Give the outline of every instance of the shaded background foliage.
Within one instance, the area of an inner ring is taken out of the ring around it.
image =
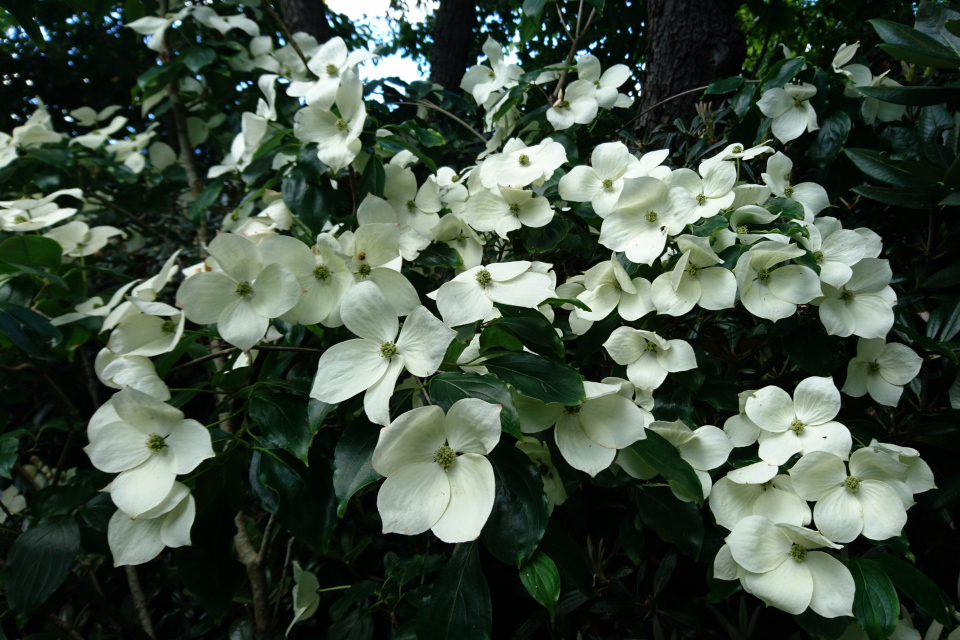
[[[454,549],[429,536],[384,538],[375,506],[375,476],[364,466],[377,437],[355,398],[336,409],[304,403],[317,358],[265,352],[248,372],[218,372],[211,361],[197,368],[187,364],[211,353],[201,340],[189,340],[161,363],[178,407],[215,423],[219,408],[215,396],[199,392],[208,379],[249,404],[249,422],[257,428],[256,450],[232,444],[196,476],[194,546],[167,552],[167,561],[138,568],[158,637],[253,638],[250,585],[229,544],[240,524],[256,550],[263,546],[277,604],[276,629],[292,617],[287,552],[334,590],[322,593],[318,615],[294,628],[291,637],[440,639],[440,599],[453,584],[482,591],[485,576],[494,638],[765,637],[838,637],[844,623],[768,610],[733,584],[713,582],[708,565],[724,534],[689,506],[670,499],[656,488],[641,488],[607,470],[591,482],[553,455],[571,498],[554,512],[538,548],[556,562],[563,587],[553,617],[530,597],[496,534]],[[864,444],[873,438],[916,447],[934,469],[940,489],[921,497],[901,538],[881,543],[932,577],[944,602],[955,603],[959,561],[954,521],[960,495],[958,413],[953,407],[960,311],[956,207],[940,205],[945,177],[957,158],[958,126],[953,112],[937,105],[911,108],[909,119],[887,128],[849,127],[859,105],[810,69],[799,76],[822,87],[816,107],[823,129],[787,147],[796,164],[794,183],[810,179],[826,186],[846,229],[865,225],[882,235],[901,302],[895,333],[925,356],[925,366],[901,409],[877,411],[867,399],[845,398],[844,421]],[[25,353],[22,344],[2,344],[0,471],[32,495],[30,521],[62,532],[62,548],[85,551],[54,594],[47,594],[20,633],[28,637],[69,637],[59,619],[84,630],[84,637],[143,637],[125,574],[110,567],[104,533],[113,505],[99,493],[108,478],[88,469],[81,451],[83,424],[107,395],[90,371],[99,344],[95,326],[67,326],[55,349]],[[151,84],[142,74],[155,66],[155,57],[123,23],[156,12],[156,2],[20,2],[44,29],[43,50],[0,12],[0,101],[13,116],[0,127],[8,131],[32,112],[35,95],[48,105],[60,132],[74,130],[64,113],[82,105],[128,104]],[[812,307],[787,320],[741,335],[738,321],[705,314],[688,327],[704,371],[675,377],[672,390],[657,394],[656,417],[716,424],[736,410],[736,391],[775,383],[788,388],[809,374],[844,378],[850,343],[826,336]],[[175,247],[188,246],[182,265],[197,261],[197,235],[218,227],[246,195],[226,181],[204,210],[191,209],[176,197],[187,187],[182,168],[171,167],[161,176],[136,178],[81,152],[79,156],[51,153],[0,171],[0,190],[26,193],[78,186],[88,193],[108,187],[116,207],[102,210],[99,221],[136,228],[147,240],[146,250],[101,263],[130,278],[150,275]],[[532,18],[519,0],[469,3],[441,0],[441,10],[419,25],[400,20],[382,52],[403,51],[431,63],[432,78],[449,91],[433,92],[424,84],[378,83],[387,101],[399,101],[398,86],[478,123],[476,109],[459,94],[458,79],[488,37],[518,44],[517,55],[526,71],[558,62],[568,48],[564,27],[550,3]],[[866,20],[879,17],[912,25],[916,3],[882,0],[750,1],[729,7],[729,20],[744,33],[743,77],[761,79],[784,57],[783,46],[826,68],[840,43],[861,40],[860,60],[876,72],[900,73],[900,63],[875,46],[881,41]],[[756,109],[738,111],[736,95],[720,92],[703,98],[714,103],[710,125],[693,112],[700,90],[653,108],[657,120],[638,118],[652,104],[639,100],[633,114],[603,123],[567,155],[585,159],[595,140],[621,138],[642,151],[670,146],[674,166],[694,165],[730,140],[751,143],[764,137]],[[234,89],[256,77],[232,71],[224,60],[237,53],[228,39],[197,41],[186,24],[172,44],[179,58],[198,45],[216,53],[205,68],[210,90],[196,117],[226,116],[228,125],[212,132],[194,154],[200,167],[216,165],[238,130],[240,113],[253,110],[257,94]],[[265,169],[244,174],[248,188],[275,188],[315,233],[327,221],[348,222],[364,189],[376,191],[375,177],[355,176],[333,191],[306,152],[283,183],[264,183]],[[647,18],[662,2],[592,0],[585,6],[603,9],[581,46],[598,54],[606,67],[621,61],[632,68],[644,89],[655,94],[643,71],[651,41]],[[417,122],[438,132],[445,142],[423,150],[438,165],[461,166],[483,148],[456,123],[432,111]],[[538,258],[554,263],[561,280],[590,266],[588,230],[572,223]],[[564,346],[587,377],[597,379],[609,369],[596,352],[616,323],[599,323],[594,331]],[[96,292],[117,286],[119,278],[105,271],[66,275],[62,308],[49,301],[43,312],[56,315],[82,286]],[[328,31],[359,47],[372,37],[362,28],[328,12]],[[37,470],[81,468],[71,483],[36,491]],[[333,339],[285,325],[283,345],[326,347]],[[415,120],[416,108],[370,106],[379,123]],[[867,171],[842,147],[886,151],[882,164]],[[4,301],[27,305],[35,294],[21,279],[4,289]],[[282,428],[309,446],[304,466],[283,445]],[[157,118],[159,138],[178,148],[169,113]],[[308,0],[275,3],[291,24]],[[282,31],[252,3],[251,14],[278,41]],[[901,179],[879,170],[904,161],[916,173]],[[123,107],[135,132],[147,127],[135,105]],[[10,637],[18,637],[9,608],[0,624]],[[493,461],[517,455],[505,437]],[[921,606],[914,611],[923,630],[934,617]],[[871,551],[874,545],[862,541],[850,547],[851,557]],[[471,628],[448,637],[484,637],[483,629]],[[17,531],[5,529],[0,544],[8,550]],[[433,287],[409,273],[421,296]],[[297,409],[280,417],[269,407],[290,404]],[[292,111],[295,101],[281,95],[278,108]],[[945,70],[936,82],[955,82],[957,73]],[[441,71],[440,58],[465,61]],[[411,401],[397,394],[394,415]],[[928,202],[910,188],[940,194]],[[664,96],[701,86],[691,73],[690,84]],[[215,443],[227,444],[228,435],[213,429]],[[700,33],[680,27],[673,38]],[[443,29],[469,37],[440,37]],[[913,83],[932,82],[918,71]],[[895,192],[863,191],[866,185]],[[673,67],[676,78],[690,69]],[[465,596],[483,602],[483,592]]]

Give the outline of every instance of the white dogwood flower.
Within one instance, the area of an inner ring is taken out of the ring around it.
[[[528,147],[520,138],[511,138],[504,146],[502,153],[490,156],[483,163],[477,173],[481,184],[488,189],[492,189],[498,185],[520,188],[531,184],[540,185],[552,175],[567,159],[565,148],[550,138],[546,138],[536,145]]]
[[[533,271],[531,262],[525,261],[490,264],[469,269],[444,284],[429,296],[436,299],[438,308],[446,326],[460,326],[486,318],[492,312],[494,303],[534,309],[546,299],[554,296],[554,279],[546,274]]]
[[[132,389],[127,389],[117,393],[95,413],[89,422],[87,432],[90,443],[84,450],[96,468],[107,473],[120,473],[111,484],[110,492],[114,503],[130,517],[135,518],[157,507],[170,493],[177,475],[191,473],[203,460],[214,457],[209,431],[197,421],[185,419],[182,412],[148,395]]]
[[[662,274],[653,281],[650,291],[653,303],[659,313],[677,316],[685,314],[697,304],[704,309],[716,310],[733,307],[737,291],[736,278],[732,272],[719,265],[722,261],[710,245],[709,238],[683,235],[676,238],[678,248],[682,253],[673,270]]]
[[[443,355],[456,332],[445,326],[424,307],[418,307],[408,316],[400,330],[397,313],[374,283],[363,282],[351,287],[342,302],[340,311],[344,326],[359,337],[333,345],[321,356],[310,396],[327,403],[339,403],[365,390],[364,407],[368,417],[373,423],[385,425],[390,422],[389,403],[397,378],[404,369],[419,377],[431,376],[439,368]]]
[[[32,231],[44,228],[71,217],[77,212],[77,208],[62,207],[55,202],[56,198],[66,194],[79,200],[82,196],[82,190],[75,189],[61,189],[41,198],[23,198],[16,200],[0,201],[0,228],[6,231]]]
[[[854,335],[864,338],[885,338],[894,323],[893,307],[896,303],[896,295],[889,285],[893,277],[888,260],[865,258],[853,265],[851,278],[839,288],[823,283],[823,297],[818,301],[820,318],[828,334],[844,337]]]
[[[595,213],[602,218],[606,217],[615,207],[622,191],[625,179],[646,176],[648,172],[622,142],[611,142],[598,145],[594,148],[589,165],[578,165],[560,179],[558,186],[560,197],[567,201],[578,202],[591,202]]]
[[[488,58],[489,66],[477,64],[469,68],[461,81],[460,88],[473,95],[478,104],[483,104],[487,102],[491,94],[499,90],[510,83],[515,83],[522,73],[522,69],[517,65],[504,63],[502,46],[489,36],[481,48]]]
[[[680,420],[671,422],[659,421],[651,423],[648,428],[662,436],[678,450],[681,458],[690,464],[700,481],[703,499],[711,496],[712,480],[708,472],[724,464],[734,447],[722,430],[712,425],[705,425],[692,430]],[[674,488],[674,492],[680,500],[691,501],[696,496],[679,495]]]
[[[596,87],[596,94],[595,98],[600,108],[609,109],[614,107],[623,108],[631,106],[633,102],[632,98],[619,93],[619,89],[631,76],[630,68],[626,65],[620,64],[613,65],[601,74],[601,67],[600,60],[592,54],[584,54],[578,58],[577,65],[578,81],[588,81]]]
[[[906,466],[887,453],[876,448],[869,447],[858,450],[849,457],[849,474],[841,458],[827,451],[815,451],[803,456],[790,470],[795,490],[803,499],[816,502],[813,513],[815,522],[819,530],[832,540],[845,543],[852,541],[861,534],[871,540],[885,540],[899,535],[907,520],[905,507],[897,491],[888,482],[902,482],[906,480]]]
[[[120,509],[115,512],[108,523],[107,537],[115,567],[142,564],[152,560],[166,547],[175,548],[191,545],[190,531],[195,517],[195,501],[186,486],[179,482],[174,482],[167,496],[155,507],[133,518]]]
[[[107,346],[113,353],[123,356],[140,356],[151,357],[172,351],[179,341],[183,333],[185,321],[185,316],[181,310],[161,302],[148,302],[132,296],[131,303],[140,313],[133,314],[121,321],[111,333]]]
[[[118,236],[126,237],[127,233],[115,227],[104,225],[90,228],[86,223],[79,220],[74,220],[46,232],[42,236],[55,240],[61,247],[64,256],[77,258],[91,255],[97,253],[106,246],[111,238]]]
[[[754,395],[755,390],[746,390],[738,393],[738,414],[732,416],[725,421],[724,426],[724,431],[735,447],[744,447],[749,446],[756,442],[760,434],[760,428],[747,417],[745,409],[748,399]]]
[[[897,343],[886,344],[883,338],[859,338],[856,355],[848,364],[847,377],[841,392],[854,397],[861,397],[868,393],[875,401],[887,406],[895,407],[898,403],[905,385],[915,378],[920,371],[923,360],[908,346]]]
[[[304,143],[314,142],[318,144],[317,153],[320,160],[334,171],[338,171],[350,164],[360,151],[361,147],[359,137],[362,132],[366,116],[366,111],[363,99],[363,86],[358,77],[351,71],[346,71],[341,78],[341,82],[336,94],[336,103],[339,115],[328,109],[312,106],[304,107],[297,112],[294,118],[294,135]]]
[[[356,73],[356,65],[377,56],[365,50],[355,50],[348,53],[344,40],[338,36],[325,41],[309,59],[307,66],[317,78],[314,82],[292,81],[287,89],[287,96],[303,97],[307,105],[313,106],[329,111],[336,99],[341,80],[347,71]]]
[[[471,227],[480,232],[496,232],[502,239],[507,239],[509,232],[517,230],[524,226],[532,228],[540,228],[550,223],[554,217],[554,212],[547,198],[538,196],[533,190],[521,190],[500,186],[495,190],[483,191],[473,196],[467,201],[462,217]]]
[[[575,124],[588,124],[597,116],[599,105],[596,97],[598,88],[591,81],[580,79],[569,84],[554,104],[546,112],[547,119],[553,126],[558,131],[567,129]]]
[[[797,138],[805,132],[811,132],[819,129],[816,113],[809,100],[817,93],[817,89],[814,85],[806,83],[799,84],[788,84],[781,88],[775,88],[765,91],[757,104],[762,113],[773,120],[771,127],[774,136],[784,144]]]
[[[761,175],[762,181],[769,186],[776,197],[791,198],[803,205],[806,222],[813,222],[814,217],[829,206],[829,198],[824,188],[820,185],[810,182],[801,183],[795,185],[791,184],[790,175],[793,169],[793,161],[782,153],[778,152],[768,159],[766,169]]]
[[[675,214],[669,187],[659,179],[647,177],[626,180],[614,210],[602,222],[599,243],[609,249],[624,253],[631,262],[650,265],[663,254],[667,236],[678,234],[686,223],[680,220]]]
[[[168,386],[157,374],[154,363],[149,357],[138,355],[118,355],[107,347],[103,347],[97,354],[94,364],[94,371],[101,383],[110,388],[120,390],[131,388],[163,401],[169,400],[171,396]]]
[[[216,322],[221,336],[231,344],[245,350],[251,348],[264,336],[269,324],[269,319],[281,316],[296,305],[302,291],[295,276],[283,265],[276,263],[266,265],[259,247],[242,236],[231,234],[220,234],[210,244],[208,249],[211,256],[217,260],[222,272],[201,272],[185,280],[177,291],[177,303],[182,306],[188,319],[199,324],[210,324]]]
[[[821,294],[820,280],[815,271],[801,265],[776,266],[783,262],[804,255],[804,251],[794,244],[785,245],[772,242],[761,242],[741,255],[734,270],[743,305],[753,315],[775,321],[789,317],[795,313],[798,305],[808,303]]]
[[[614,361],[618,364],[627,366],[627,378],[638,387],[648,389],[657,389],[666,378],[667,373],[671,373],[689,370],[696,367],[696,359],[693,349],[688,343],[678,339],[666,340],[653,332],[621,326],[614,331],[603,345]]]
[[[464,398],[454,403],[446,414],[437,406],[427,406],[407,411],[381,432],[371,460],[374,470],[387,478],[377,495],[377,505],[383,524],[383,532],[416,535],[430,529],[439,538],[447,543],[467,542],[478,537],[492,510],[495,494],[494,470],[486,457],[499,442],[501,433],[500,414],[502,407],[474,398]]]
[[[842,229],[839,221],[831,217],[818,218],[813,224],[805,224],[810,237],[798,236],[799,242],[812,253],[820,268],[819,279],[835,288],[841,288],[853,275],[852,266],[864,258],[866,242],[860,234],[853,230]]]
[[[841,406],[840,394],[830,377],[809,377],[798,384],[792,397],[784,390],[775,386],[767,386],[755,392],[746,402],[746,413],[748,418],[761,429],[759,452],[760,458],[768,463],[781,465],[796,453],[807,454],[814,451],[827,451],[847,460],[852,444],[850,432],[843,424],[833,421]]]
[[[741,519],[753,515],[763,516],[775,523],[786,523],[798,526],[807,526],[811,521],[812,514],[808,504],[794,492],[790,475],[777,475],[778,467],[762,461],[732,471],[715,483],[709,498],[709,507],[719,525],[732,530]]]
[[[465,270],[481,265],[483,256],[483,242],[477,234],[459,215],[449,214],[442,217],[439,222],[431,231],[435,241],[440,242],[457,251],[463,261],[460,271]]]
[[[674,171],[665,179],[665,183],[674,187],[680,187],[683,191],[674,191],[675,196],[673,202],[677,216],[687,224],[717,215],[721,210],[729,208],[735,200],[733,189],[737,181],[737,168],[732,162],[721,161],[708,164],[701,177],[691,169],[682,168]]]
[[[651,301],[651,283],[645,279],[639,277],[631,279],[622,266],[614,252],[610,260],[599,263],[585,272],[583,284],[587,288],[576,297],[590,307],[591,311],[586,311],[577,307],[573,312],[577,317],[585,320],[596,321],[604,319],[616,308],[622,318],[629,321],[636,320],[655,309]]]

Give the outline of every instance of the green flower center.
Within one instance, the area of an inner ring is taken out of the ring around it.
[[[744,234],[748,233],[748,229],[746,225],[741,225],[736,228],[736,233],[739,234]]]
[[[165,335],[169,335],[174,333],[176,329],[176,323],[171,320],[167,320],[161,323],[160,328],[161,333]]]
[[[784,192],[785,196],[789,198],[793,196],[794,191],[793,187],[789,185],[785,187]]]
[[[343,132],[348,131],[348,124],[346,120],[342,118],[340,118],[336,121],[335,125],[338,131]]]
[[[877,373],[879,372],[881,367],[879,363],[877,362],[871,362],[869,363],[868,364],[868,370],[872,373]]]
[[[148,439],[146,443],[146,447],[152,452],[157,453],[163,450],[166,446],[165,438],[156,434],[152,434]]]
[[[322,282],[326,281],[330,276],[333,272],[326,266],[321,264],[316,267],[313,271],[313,275],[317,281]]]
[[[797,562],[804,562],[806,558],[807,554],[807,549],[800,545],[796,543],[791,545],[789,553],[790,558]]]
[[[337,66],[331,63],[331,64],[326,65],[325,70],[328,75],[333,76],[338,75],[339,70]]]
[[[847,490],[853,493],[857,492],[860,488],[861,483],[859,479],[853,476],[848,476],[844,482],[843,485]]]
[[[441,466],[446,471],[452,464],[456,457],[456,453],[447,445],[445,444],[436,451],[434,456],[435,462]]]
[[[840,292],[839,296],[842,301],[846,302],[850,302],[854,300],[857,295],[852,291],[844,288]]]
[[[733,153],[738,154],[742,153],[744,150],[742,146],[740,145],[735,145],[732,150]]]
[[[558,108],[563,109],[569,108],[570,104],[568,100],[562,100],[558,106]]]
[[[700,205],[704,205],[707,199],[707,197],[702,193],[701,193],[696,196],[696,200],[699,206]]]
[[[453,174],[450,179],[452,183],[455,183],[459,181],[460,180],[460,176],[456,174]]]
[[[759,485],[761,489],[766,490],[772,487],[774,482],[774,480],[772,479]]]
[[[658,216],[657,212],[651,210],[645,214],[645,218],[648,223],[654,223],[658,220]]]
[[[380,349],[380,356],[386,358],[391,358],[396,355],[397,351],[396,345],[393,342],[387,341],[381,344]]]
[[[516,203],[513,203],[509,205],[509,212],[514,215],[518,215],[520,212],[520,205]]]
[[[602,181],[602,187],[605,189],[611,189],[613,186],[613,180],[608,178]]]
[[[410,212],[414,211],[417,207],[416,202],[413,200],[408,200],[406,203],[406,207]]]
[[[806,426],[803,422],[798,419],[794,419],[790,424],[789,429],[798,435],[802,433],[805,430]]]
[[[757,278],[760,283],[766,284],[770,282],[771,278],[771,271],[765,268],[762,268],[757,271]]]
[[[358,274],[363,277],[368,277],[372,270],[371,266],[368,264],[361,264],[358,269]]]
[[[518,162],[520,166],[528,166],[530,162],[529,156],[525,154],[521,154],[518,158]]]
[[[494,71],[492,69],[487,72],[488,78],[493,79],[494,79],[496,75]]]
[[[235,289],[236,296],[243,297],[249,296],[252,292],[252,287],[250,283],[246,281],[238,282]]]
[[[813,254],[814,258],[818,263],[823,261],[824,257],[824,255],[822,251],[815,251]]]
[[[466,241],[466,236],[461,232],[455,237],[455,241],[460,245],[464,245]]]
[[[14,223],[19,224],[24,223],[28,221],[28,218],[23,215],[16,215],[14,219]]]
[[[568,405],[563,408],[564,412],[570,415],[574,415],[579,414],[582,408],[582,403],[580,404],[572,405]]]
[[[652,353],[657,351],[658,350],[658,346],[654,343],[650,341],[648,341],[645,346],[645,350],[648,352]]]
[[[480,285],[485,287],[492,282],[492,277],[489,271],[485,269],[480,269],[476,274],[476,280]]]
[[[701,270],[700,266],[693,263],[689,263],[685,270],[686,273],[692,277],[697,278],[700,274]]]
[[[803,101],[799,99],[795,99],[793,105],[794,108],[802,108],[803,102]]]

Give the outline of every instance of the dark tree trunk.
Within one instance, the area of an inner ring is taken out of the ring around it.
[[[325,2],[321,0],[280,0],[280,6],[284,22],[290,33],[305,32],[315,38],[319,44],[325,42],[331,37],[331,29],[326,17]]]
[[[471,58],[471,51],[474,40],[474,31],[476,27],[476,11],[475,0],[441,0],[436,17],[430,61],[431,67],[430,80],[441,85],[448,90],[457,91],[465,71],[475,60]]]
[[[639,118],[638,126],[648,128],[680,118],[689,119],[694,115],[700,92],[694,92],[655,107],[661,101],[688,90],[705,85],[715,78],[734,76],[740,73],[746,52],[745,38],[736,20],[735,7],[733,0],[647,0],[648,43],[645,54],[645,72],[642,80],[639,113],[651,109]]]

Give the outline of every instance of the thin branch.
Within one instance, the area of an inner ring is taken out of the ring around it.
[[[305,66],[309,74],[315,78],[319,77],[309,68],[308,60],[296,41],[292,36],[289,30],[280,17],[272,7],[269,0],[264,0],[260,6],[264,6],[278,24],[286,39],[294,49]]]
[[[284,592],[287,573],[290,562],[292,550],[292,547],[296,539],[292,536],[288,539],[286,553],[282,570],[279,584],[273,610],[273,618],[276,619],[278,615],[280,603]]]
[[[263,556],[254,549],[246,530],[246,524],[244,515],[241,509],[235,517],[235,524],[237,533],[234,539],[239,559],[244,565],[250,582],[254,608],[254,628],[256,640],[270,640],[272,636],[272,620],[269,605],[269,595],[263,561]]]
[[[236,350],[236,347],[232,347],[209,354],[195,359],[183,364],[170,368],[168,374],[184,369],[196,364],[216,359],[227,355]]]
[[[296,352],[316,354],[320,355],[324,353],[324,350],[311,348],[291,346],[260,345],[259,345],[250,347],[255,350],[280,351]]]
[[[465,121],[448,111],[426,100],[417,100],[413,102],[390,102],[384,104],[391,104],[413,106],[420,106],[437,111],[447,116],[460,124],[466,128],[485,144],[489,141],[484,137]]]
[[[562,26],[569,39],[573,40],[574,38],[569,29],[563,17],[562,12],[560,8],[559,1],[555,2],[555,7]]]
[[[84,639],[71,624],[52,614],[48,614],[47,620],[62,631],[72,640],[84,640]]]
[[[577,21],[576,32],[571,41],[571,47],[563,66],[568,67],[573,63],[573,61],[582,39],[590,27],[597,11],[592,9],[581,31],[580,25],[583,7],[583,1],[581,0],[580,9]],[[559,99],[569,74],[569,69],[564,69],[561,73],[559,80],[550,100],[550,104]]]
[[[139,581],[138,575],[134,566],[127,564],[124,568],[130,589],[133,603],[142,627],[149,637],[155,638],[156,636],[149,612],[146,600]]]

